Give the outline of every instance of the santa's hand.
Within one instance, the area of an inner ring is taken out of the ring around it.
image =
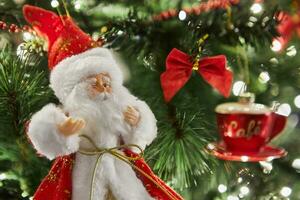
[[[124,112],[123,115],[124,113],[124,118],[125,122],[132,126],[137,126],[140,120],[140,115],[139,111],[135,108],[131,106],[127,106],[127,108]]]
[[[85,125],[85,121],[82,119],[74,119],[70,117],[67,120],[57,126],[59,132],[65,136],[69,136],[79,132]]]

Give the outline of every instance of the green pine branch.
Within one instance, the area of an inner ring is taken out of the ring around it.
[[[32,55],[24,54],[19,57],[9,48],[4,48],[0,53],[0,139],[0,162],[4,162],[11,167],[2,169],[0,173],[4,173],[11,179],[13,179],[19,182],[21,189],[29,194],[33,192],[40,180],[36,178],[44,175],[49,164],[45,160],[41,161],[36,155],[29,141],[26,136],[26,125],[32,114],[48,102],[52,96],[52,93],[48,86],[47,75],[48,75],[39,64],[39,59],[37,55],[33,56]],[[41,166],[38,168],[35,166]]]

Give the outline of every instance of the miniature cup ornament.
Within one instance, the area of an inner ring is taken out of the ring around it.
[[[221,137],[221,141],[215,142],[208,144],[206,150],[213,155],[220,159],[233,161],[250,162],[268,161],[285,156],[287,153],[284,149],[268,145],[269,142],[275,137],[283,131],[288,117],[279,114],[275,112],[276,105],[271,109],[262,104],[258,104],[254,103],[254,95],[250,93],[242,93],[238,102],[226,103],[217,106],[215,110],[216,111],[218,131]]]
[[[223,141],[225,147],[227,151],[233,152],[236,154],[244,154],[260,152],[274,137],[281,133],[285,126],[287,120],[287,116],[280,115],[271,109],[262,104],[254,103],[254,95],[250,93],[245,93],[240,96],[239,102],[227,103],[221,104],[216,107],[217,123],[219,133]]]

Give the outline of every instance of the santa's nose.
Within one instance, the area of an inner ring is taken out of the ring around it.
[[[107,83],[103,83],[103,87],[107,88],[109,85]]]
[[[104,84],[103,81],[99,78],[97,78],[96,81],[96,86],[99,87],[106,87],[104,86],[105,82]]]

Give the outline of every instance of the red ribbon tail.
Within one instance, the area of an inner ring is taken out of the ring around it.
[[[229,97],[230,96],[231,88],[233,77],[232,73],[230,70],[226,69],[226,65],[227,61],[225,56],[223,55],[218,55],[220,56],[209,57],[203,58],[199,63],[199,68],[198,73],[202,76],[205,81],[217,90],[225,97]]]

